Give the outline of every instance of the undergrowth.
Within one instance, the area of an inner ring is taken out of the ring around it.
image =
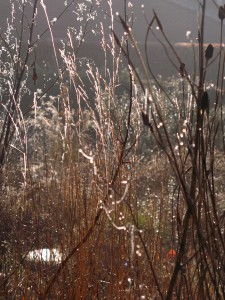
[[[194,52],[195,73],[187,73],[185,62],[179,56],[167,37],[163,22],[155,12],[149,22],[142,5],[143,15],[147,21],[144,49],[140,50],[132,31],[134,20],[133,4],[125,0],[123,13],[115,14],[112,0],[108,1],[106,17],[110,23],[110,29],[101,22],[94,33],[101,36],[101,55],[105,63],[98,67],[91,58],[80,56],[86,36],[96,14],[101,13],[103,8],[101,1],[65,2],[65,10],[56,18],[50,21],[45,1],[17,1],[12,7],[12,19],[7,31],[1,34],[1,92],[0,175],[1,190],[0,213],[0,299],[224,299],[225,294],[224,267],[225,242],[224,237],[224,200],[225,186],[223,87],[224,66],[222,38],[223,21],[225,17],[225,7],[218,7],[221,24],[221,38],[219,52],[213,57],[213,45],[204,45],[205,0],[199,2],[198,60]],[[153,72],[149,55],[150,37],[160,44],[177,76],[164,81]],[[71,7],[75,8],[81,27],[67,29],[67,42],[62,42],[59,50],[54,39],[54,26]],[[46,31],[50,33],[52,62],[39,60],[38,46]],[[48,26],[44,32],[36,36],[35,29],[39,9],[43,11]],[[205,81],[212,64],[217,64],[218,74],[214,82]],[[37,254],[42,248],[51,251],[51,260]],[[33,99],[27,104],[23,99]],[[30,259],[35,252],[36,258]]]

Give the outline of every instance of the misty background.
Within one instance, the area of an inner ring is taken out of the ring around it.
[[[147,27],[153,16],[153,9],[156,12],[168,37],[175,47],[179,55],[184,62],[188,71],[192,73],[194,69],[193,54],[193,49],[183,43],[190,42],[190,38],[197,46],[197,40],[199,19],[198,10],[200,1],[196,0],[138,0],[130,2],[134,5],[129,6],[129,1],[127,1],[127,14],[132,17],[132,27],[134,35],[140,46],[143,51]],[[101,44],[102,35],[100,32],[100,23],[102,23],[105,31],[105,35],[108,40],[111,32],[110,25],[110,8],[107,0],[93,1],[93,5],[91,8],[91,1],[75,0],[67,10],[57,21],[52,28],[56,48],[60,49],[68,43],[68,28],[74,33],[73,38],[75,49],[79,45],[79,41],[75,37],[84,26],[87,13],[93,14],[93,19],[89,20],[85,33],[84,42],[75,56],[82,59],[86,57],[95,63],[99,68],[103,67],[104,61]],[[34,40],[41,36],[40,40],[36,49],[36,65],[39,78],[35,87],[33,86],[32,81],[30,86],[31,90],[47,88],[47,84],[54,80],[54,75],[56,72],[56,63],[52,49],[51,37],[48,30],[44,35],[43,33],[48,27],[48,25],[43,7],[39,2],[37,13]],[[151,37],[148,40],[149,46],[149,56],[151,61],[153,73],[164,77],[177,76],[177,70],[172,68],[163,48],[156,40]],[[220,0],[208,0],[206,6],[205,33],[205,44],[210,43],[218,44],[220,32],[220,21],[218,17],[218,8],[222,4]],[[12,5],[15,1],[2,1],[0,8],[0,30],[1,34],[5,33],[9,22],[14,18],[14,26],[19,29],[22,12],[18,10],[12,12]],[[43,0],[46,7],[48,16],[50,21],[58,17],[65,8],[65,3],[70,4],[72,1],[52,0]],[[117,12],[124,17],[124,1],[120,0],[112,0],[112,8],[114,17],[114,30],[120,37],[123,33],[122,26],[118,20]],[[32,5],[26,5],[26,12],[29,21],[31,17],[32,9]],[[209,79],[213,78],[216,73],[216,65],[211,67],[211,74],[209,73]],[[79,72],[84,74],[85,70],[82,63]],[[41,72],[47,74],[48,79],[40,77]],[[189,33],[189,39],[187,39],[187,33]],[[45,59],[46,63],[42,64]],[[156,27],[156,23],[152,26]],[[45,68],[44,72],[41,71]]]
[[[186,32],[190,30],[195,38],[197,36],[198,20],[198,0],[138,0],[130,2],[135,3],[133,8],[134,14],[134,30],[137,40],[141,43],[144,39],[147,25],[143,14],[143,10],[148,21],[150,21],[153,15],[152,9],[154,9],[160,18],[167,34],[173,42],[182,42],[186,41]],[[220,21],[218,18],[218,7],[222,4],[222,0],[207,1],[206,10],[206,19],[205,42],[219,42],[219,27]],[[77,4],[81,4],[83,3],[90,4],[90,2],[76,0],[54,26],[53,32],[56,38],[65,39],[66,37],[66,27],[76,27],[80,25],[80,21],[77,20]],[[96,19],[89,24],[89,30],[97,27],[100,22],[107,25],[109,9],[108,1],[100,1],[100,5],[93,4],[93,10],[97,9]],[[65,7],[66,1],[58,0],[45,0],[44,3],[46,6],[50,20],[58,16]],[[1,34],[7,29],[7,19],[11,18],[11,1],[1,1],[0,8],[0,20]],[[47,27],[47,23],[42,6],[39,4],[37,15],[37,22],[36,35],[40,34]],[[124,1],[120,0],[114,0],[112,1],[114,13],[119,12],[122,16],[124,13]],[[90,42],[95,42],[100,41],[92,34],[88,36]],[[44,38],[50,38],[47,33]],[[140,6],[144,5],[144,9]],[[20,13],[16,15],[19,17]]]

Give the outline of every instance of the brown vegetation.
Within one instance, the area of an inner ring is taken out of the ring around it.
[[[19,45],[16,49],[11,47],[11,39],[0,35],[6,54],[2,78],[5,101],[1,101],[0,163],[1,167],[0,236],[0,299],[210,299],[225,299],[225,235],[224,200],[225,162],[223,80],[224,67],[221,24],[221,39],[218,55],[205,57],[204,30],[205,5],[207,1],[202,1],[199,23],[198,60],[193,75],[187,72],[187,62],[180,57],[164,31],[163,24],[155,12],[147,27],[143,54],[140,50],[132,32],[132,10],[125,0],[124,17],[116,16],[124,33],[120,37],[114,26],[114,16],[110,14],[111,29],[100,27],[104,65],[99,68],[87,58],[79,59],[76,55],[83,42],[82,38],[75,46],[76,33],[68,30],[68,43],[58,52],[52,35],[53,56],[57,67],[56,76],[50,83],[37,66],[38,55],[33,37],[38,0],[31,2],[33,11],[27,27],[23,24],[26,13],[26,2],[19,4],[22,14]],[[177,77],[163,81],[152,71],[148,40],[150,36],[159,42],[173,69],[177,71]],[[36,88],[31,107],[24,112],[21,108],[23,98],[32,80],[37,84],[42,76],[47,87],[41,91]],[[206,80],[212,62],[218,65],[218,75],[212,87]],[[47,260],[37,252],[41,249],[49,249],[60,255],[58,260]],[[94,2],[87,1],[87,9],[83,15],[94,11]],[[84,38],[88,25],[88,20],[84,20],[82,32]],[[51,92],[58,81],[58,94],[53,96]],[[23,38],[28,32],[29,44],[24,46]],[[30,259],[34,252],[38,256],[36,260]],[[54,24],[49,23],[50,33]],[[152,24],[157,25],[158,30],[153,29]],[[108,1],[109,9],[114,4]],[[207,101],[202,103],[207,92]],[[137,69],[134,60],[139,62]]]

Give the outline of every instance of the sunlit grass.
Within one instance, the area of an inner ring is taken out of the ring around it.
[[[77,58],[77,49],[81,46],[86,33],[87,19],[92,16],[93,8],[89,0],[86,4],[78,7],[79,16],[86,15],[81,32],[68,30],[68,42],[58,51],[47,10],[45,13],[51,32],[53,50],[52,59],[57,62],[57,74],[53,74],[51,79],[57,78],[57,87],[44,76],[36,66],[37,54],[33,48],[28,47],[24,66],[19,63],[22,58],[20,44],[15,54],[16,62],[8,49],[5,66],[8,76],[1,78],[6,94],[11,93],[8,102],[2,102],[0,159],[1,163],[0,240],[0,299],[199,299],[216,297],[221,300],[224,295],[224,183],[224,145],[223,86],[219,71],[218,80],[209,84],[205,80],[208,70],[205,66],[205,44],[200,42],[198,49],[203,62],[199,69],[195,60],[196,74],[189,75],[188,67],[170,43],[156,14],[150,22],[159,28],[156,32],[149,26],[146,42],[141,52],[132,33],[132,11],[124,10],[127,19],[117,16],[124,34],[117,35],[112,11],[113,3],[108,1],[111,25],[110,30],[101,25],[99,32],[102,38],[100,55],[105,59],[100,69],[91,59]],[[158,33],[163,41],[161,48],[177,75],[166,80],[154,75],[149,59],[147,39],[150,33],[156,39]],[[34,67],[38,77],[33,84],[44,83],[33,94],[28,90],[30,73]],[[28,95],[32,98],[33,104],[24,115],[21,108],[23,97]],[[203,90],[208,91],[211,102],[207,112],[201,103]],[[10,80],[13,69],[16,86]],[[10,41],[1,39],[3,43],[10,45]],[[19,70],[24,72],[24,77],[19,77]],[[79,42],[78,46],[73,42],[76,38]],[[28,32],[33,33],[33,29],[28,27]],[[173,55],[171,61],[168,48]],[[12,37],[9,31],[5,37]],[[32,61],[30,71],[28,61]],[[54,95],[50,94],[54,86]]]

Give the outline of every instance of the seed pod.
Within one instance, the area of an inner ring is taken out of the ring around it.
[[[182,78],[184,78],[185,72],[185,64],[183,63],[180,64],[179,73]]]
[[[33,74],[32,79],[34,83],[35,85],[38,78],[36,71],[36,69],[37,68],[33,67]]]
[[[153,132],[153,128],[149,120],[149,118],[147,114],[143,112],[142,113],[142,118],[144,125],[149,127],[151,131],[152,132]]]
[[[206,91],[204,91],[201,98],[201,108],[202,112],[206,111],[208,115],[209,111],[209,99],[208,92]]]
[[[148,115],[143,112],[142,113],[142,119],[145,126],[149,126],[149,122],[150,124],[149,119]]]
[[[219,8],[218,16],[221,21],[223,21],[225,17],[225,7],[221,6]]]
[[[212,44],[209,44],[205,51],[205,58],[208,60],[212,58],[213,54],[214,48]]]

